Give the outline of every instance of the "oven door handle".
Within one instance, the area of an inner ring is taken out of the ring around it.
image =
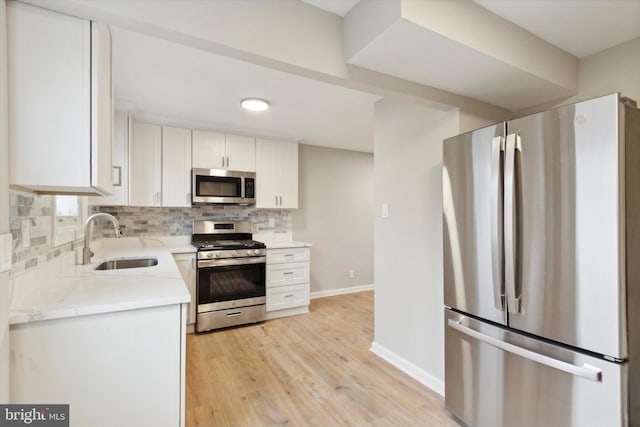
[[[202,260],[198,260],[198,268],[230,266],[266,263],[266,256],[261,256],[259,257],[230,258],[228,259]]]

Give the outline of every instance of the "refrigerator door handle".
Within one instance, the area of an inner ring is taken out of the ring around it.
[[[589,364],[584,364],[577,366],[536,352],[505,342],[501,340],[481,333],[464,325],[453,319],[448,319],[448,326],[458,331],[475,339],[486,343],[502,350],[558,370],[593,381],[598,382],[602,381],[602,370]]]
[[[502,232],[503,214],[502,208],[503,204],[503,182],[502,178],[503,174],[504,150],[504,136],[493,137],[492,144],[491,167],[491,249],[494,297],[494,304],[497,309],[504,310],[505,306],[505,299],[503,255],[503,236]]]
[[[521,142],[519,134],[509,134],[506,138],[504,178],[504,236],[505,284],[507,299],[507,307],[509,313],[517,314],[521,312],[521,295],[517,293],[516,284],[518,273],[518,262],[517,258],[518,238],[518,219],[517,200],[518,200],[516,174],[516,155],[521,155]]]

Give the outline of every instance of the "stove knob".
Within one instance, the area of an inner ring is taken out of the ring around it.
[[[220,251],[216,251],[215,253],[215,257],[219,257],[221,256],[221,252]]]
[[[238,255],[237,252],[238,251],[233,250],[231,253],[232,256],[236,256]]]

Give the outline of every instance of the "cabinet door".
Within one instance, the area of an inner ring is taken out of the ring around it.
[[[256,155],[255,148],[255,138],[251,137],[233,135],[225,134],[226,142],[226,156],[227,158],[226,169],[237,171],[255,171],[255,159]]]
[[[294,143],[279,143],[279,153],[278,157],[279,165],[278,169],[279,201],[280,202],[278,207],[286,209],[298,209],[298,144]]]
[[[158,125],[143,123],[133,121],[130,153],[130,204],[133,206],[160,206],[161,200],[161,151],[162,147],[161,140],[161,127]]]
[[[196,290],[195,254],[174,254],[174,258],[177,266],[188,289],[191,296],[191,301],[189,305],[188,311],[187,324],[194,324],[196,319],[196,302],[195,298]]]
[[[104,195],[112,191],[111,172],[112,152],[111,39],[108,26],[16,2],[7,2],[7,58],[9,126],[11,184],[40,192]]]
[[[169,127],[162,127],[162,206],[172,206],[183,207],[191,205],[190,194],[191,160],[191,131],[188,129]]]
[[[309,305],[309,284],[301,284],[297,285],[283,286],[266,289],[266,311],[268,312],[303,306]]]
[[[223,169],[226,163],[225,135],[218,133],[193,130],[192,168]]]
[[[256,208],[276,208],[278,203],[278,153],[278,142],[269,140],[262,140],[260,139],[256,141]]]
[[[309,283],[310,279],[309,262],[291,262],[293,263],[272,264],[268,264],[266,270],[266,287],[269,288],[280,286],[305,283]]]
[[[112,54],[111,33],[108,25],[96,22],[91,22],[91,185],[104,193],[111,194],[113,190],[112,174],[113,154],[113,113],[112,90]]]
[[[129,187],[128,183],[129,175],[129,141],[131,116],[127,112],[119,111],[114,111],[114,136],[112,177],[113,187],[113,193],[109,196],[90,197],[89,205],[106,206],[123,206],[128,205],[129,201],[128,193]]]
[[[74,188],[80,192],[80,186],[89,187],[91,150],[90,143],[90,69],[91,65],[90,46],[90,25],[88,21],[15,2],[7,2],[7,55],[8,81],[10,161],[11,184],[43,191],[58,191]]]

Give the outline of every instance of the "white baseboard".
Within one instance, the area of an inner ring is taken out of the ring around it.
[[[332,296],[352,293],[365,291],[369,291],[374,289],[374,284],[370,284],[364,285],[359,286],[334,289],[323,291],[310,292],[310,299]]]
[[[443,397],[444,397],[444,382],[430,374],[424,370],[377,343],[373,342],[371,346],[370,351],[383,359],[418,381],[436,393]]]

